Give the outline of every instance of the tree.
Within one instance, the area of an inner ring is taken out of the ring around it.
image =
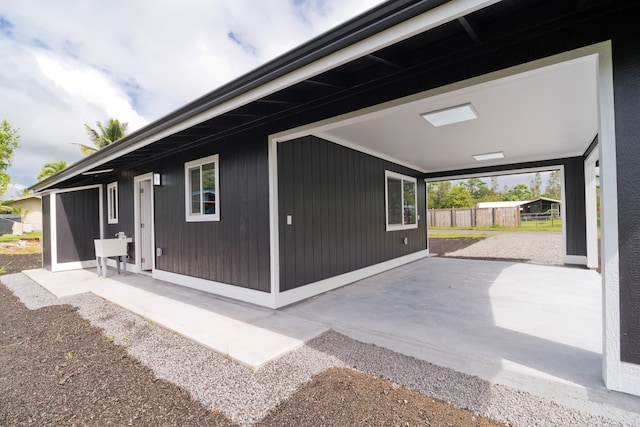
[[[560,170],[555,170],[551,172],[545,188],[544,196],[550,198],[557,200],[561,200],[561,179]]]
[[[431,209],[436,209],[447,208],[451,206],[447,205],[449,198],[449,194],[452,185],[450,181],[442,181],[438,182],[428,182],[428,207]]]
[[[0,195],[4,194],[10,182],[10,177],[5,173],[11,164],[13,156],[15,150],[19,148],[19,139],[20,141],[19,129],[13,127],[4,119],[0,125]]]
[[[531,180],[530,183],[531,197],[532,199],[536,199],[541,196],[541,190],[542,180],[540,172],[536,172],[534,176]]]
[[[9,175],[1,171],[0,176],[0,196],[2,196],[6,191],[11,181]]]
[[[490,178],[491,186],[491,190],[494,195],[499,195],[500,192],[499,187],[498,177],[497,176],[493,176]]]
[[[453,208],[470,208],[475,206],[475,203],[470,192],[468,188],[465,184],[459,184],[453,187],[452,187],[449,193],[449,206]]]
[[[503,201],[523,201],[532,199],[532,194],[530,188],[525,184],[518,184],[511,189],[504,192],[501,197]]]
[[[117,119],[110,119],[106,126],[103,126],[100,122],[96,122],[99,131],[97,131],[86,124],[84,124],[90,139],[95,147],[77,143],[72,143],[75,145],[79,145],[83,155],[90,155],[103,148],[124,137],[129,123],[122,123]]]
[[[466,185],[472,198],[475,200],[474,206],[478,202],[487,201],[487,199],[490,199],[493,193],[492,191],[488,186],[486,182],[481,179],[477,178],[472,178],[466,181]]]
[[[44,179],[54,175],[59,172],[66,168],[67,162],[63,160],[56,162],[46,163],[42,168],[40,172],[37,177],[38,182]]]

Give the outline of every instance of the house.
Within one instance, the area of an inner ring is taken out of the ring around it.
[[[20,208],[23,226],[23,232],[36,231],[42,231],[42,205],[40,196],[28,195],[11,200],[3,202],[4,205],[11,208]]]
[[[537,199],[526,201],[510,201],[488,202],[478,202],[478,208],[502,208],[509,207],[513,208],[518,207],[520,211],[520,217],[525,220],[534,219],[542,214],[545,214],[552,210],[558,213],[562,201],[544,197],[538,197]]]
[[[123,232],[132,237],[129,271],[265,306],[277,308],[427,256],[425,180],[465,178],[490,174],[560,170],[564,194],[562,208],[565,263],[596,267],[602,263],[604,352],[603,371],[607,388],[640,395],[640,216],[640,197],[635,184],[640,181],[639,106],[640,33],[637,29],[640,3],[609,0],[564,1],[548,0],[395,0],[383,4],[211,92],[35,185],[43,204],[43,266],[54,271],[95,265],[92,239]],[[596,163],[599,168],[601,188],[602,255],[599,259],[596,205]]]

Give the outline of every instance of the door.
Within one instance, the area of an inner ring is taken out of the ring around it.
[[[142,271],[150,271],[153,267],[153,256],[152,233],[153,229],[152,224],[153,219],[152,208],[152,192],[151,179],[139,181],[138,189],[139,193],[139,222],[138,220],[139,234],[140,263]]]

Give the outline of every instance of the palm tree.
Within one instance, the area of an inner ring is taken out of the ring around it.
[[[54,175],[59,172],[66,168],[67,162],[63,160],[56,162],[46,163],[42,168],[40,172],[37,177],[38,182],[44,179]]]
[[[74,143],[75,145],[79,145],[83,155],[90,155],[123,137],[124,137],[129,123],[122,123],[117,119],[110,119],[107,125],[103,126],[100,122],[96,122],[99,132],[86,124],[84,125],[89,135],[90,140],[94,143],[94,147],[82,144]]]

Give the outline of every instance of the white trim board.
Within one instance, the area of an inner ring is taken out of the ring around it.
[[[56,263],[55,269],[52,264],[52,272],[58,272],[72,270],[91,268],[96,268],[97,264],[95,259],[91,260],[73,262],[61,263]]]
[[[152,259],[152,272],[155,268],[155,200],[154,202],[155,192],[153,184],[153,172],[149,172],[134,177],[133,182],[134,224],[134,240],[133,240],[135,256],[134,257],[135,272],[142,272],[140,227],[138,225],[140,222],[140,182],[149,180],[151,184],[150,188],[151,194],[151,215],[152,219],[151,224],[151,237]]]
[[[279,203],[278,199],[279,195],[278,188],[278,141],[269,136],[268,148],[269,198],[270,245],[270,292],[275,295],[279,292],[279,269],[280,265],[279,248]]]
[[[576,255],[567,255],[565,254],[563,258],[563,262],[566,264],[571,265],[586,265],[587,263],[587,258],[586,256]]]
[[[596,167],[596,162],[598,161],[599,147],[595,148],[584,161],[585,187],[585,199],[586,231],[587,255],[586,268],[595,269],[599,267],[598,241],[597,222]]]
[[[153,278],[186,287],[246,302],[266,307],[273,308],[273,299],[271,293],[254,290],[224,283],[180,274],[162,270],[154,269],[152,276]]]

